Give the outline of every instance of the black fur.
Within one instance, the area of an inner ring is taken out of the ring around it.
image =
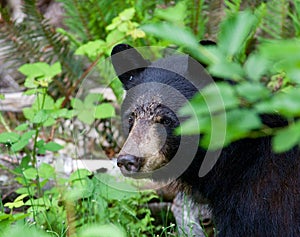
[[[219,237],[263,237],[267,236],[274,237],[282,236],[295,237],[300,236],[300,169],[299,162],[300,154],[298,146],[284,153],[276,154],[271,150],[271,136],[252,139],[248,138],[236,141],[223,149],[217,162],[211,171],[205,177],[199,177],[198,173],[204,157],[207,151],[199,147],[198,151],[191,163],[178,180],[185,187],[190,187],[191,193],[196,199],[199,195],[209,200]],[[131,70],[126,74],[122,71],[120,79],[127,90],[137,85],[142,85],[149,82],[157,82],[163,85],[168,85],[179,91],[189,100],[199,89],[210,82],[206,81],[196,80],[197,70],[191,73],[189,71],[190,65],[186,66],[174,63],[175,67],[169,70],[155,68],[163,62],[151,64],[136,54],[136,50],[130,57],[130,64],[137,65],[141,62],[141,69]],[[132,106],[124,111],[123,117],[130,113],[131,109],[139,105],[150,103],[151,97],[146,95],[154,93],[171,101],[173,95],[165,95],[164,89],[157,84],[157,87],[149,89],[141,87],[132,94],[128,93],[127,101]],[[287,124],[285,120],[276,115],[261,115],[264,125],[272,127],[281,127]],[[168,153],[176,152],[178,141],[167,145],[169,149]],[[113,55],[127,48],[123,45],[114,47]],[[122,66],[117,65],[125,61],[112,60],[117,73]],[[179,101],[173,101],[175,107],[179,108],[183,102]],[[143,94],[143,102],[137,99]],[[182,162],[185,162],[186,157],[182,157]],[[186,75],[190,80],[184,79]],[[133,59],[137,56],[137,62]]]

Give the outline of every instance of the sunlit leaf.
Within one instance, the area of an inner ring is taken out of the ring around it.
[[[286,128],[279,130],[275,135],[272,141],[272,143],[274,151],[278,153],[286,151],[299,144],[300,142],[300,122],[296,122],[298,123],[293,124]]]
[[[249,11],[243,11],[233,15],[224,20],[221,24],[220,28],[220,32],[218,35],[218,45],[227,56],[231,57],[240,52],[244,45],[248,36],[249,36],[251,31],[255,25],[257,20],[254,14]]]
[[[53,151],[53,152],[61,150],[61,149],[64,147],[59,144],[55,142],[49,142],[45,144],[44,147],[45,149],[49,151]]]
[[[54,167],[46,163],[42,163],[38,169],[39,171],[39,176],[44,179],[54,178],[55,176],[55,171]]]
[[[100,119],[110,118],[115,116],[115,108],[109,103],[103,103],[101,104],[96,107],[95,114],[95,118]]]
[[[17,142],[20,138],[20,135],[16,133],[12,132],[3,132],[5,133],[1,133],[0,136],[0,143],[13,143]]]
[[[125,237],[127,236],[124,230],[117,226],[112,224],[103,225],[99,225],[93,224],[95,225],[88,225],[83,228],[80,232],[79,236],[84,237]]]

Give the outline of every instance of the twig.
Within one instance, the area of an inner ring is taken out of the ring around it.
[[[2,114],[2,112],[0,112],[0,121],[2,125],[3,125],[7,132],[11,132],[11,130],[7,124]]]

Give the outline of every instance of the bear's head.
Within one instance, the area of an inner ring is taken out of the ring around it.
[[[198,148],[199,140],[198,136],[194,137],[183,137],[175,134],[175,130],[185,118],[178,115],[178,110],[190,100],[196,92],[197,92],[211,81],[211,79],[200,64],[186,55],[174,55],[152,62],[147,60],[134,48],[125,44],[119,44],[113,48],[111,57],[112,63],[116,72],[126,91],[126,95],[122,107],[122,121],[124,132],[127,138],[117,158],[117,164],[121,171],[126,176],[130,176],[135,178],[148,177],[155,179],[169,179],[179,175],[187,165],[191,163],[191,160],[196,153]],[[171,160],[181,160],[180,162],[176,162],[171,165]],[[178,172],[174,172],[177,168]]]

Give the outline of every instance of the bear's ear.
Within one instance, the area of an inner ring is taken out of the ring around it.
[[[126,44],[117,44],[112,50],[111,57],[112,63],[117,74],[124,87],[125,90],[127,90],[134,86],[139,82],[136,81],[136,76],[148,66],[149,66],[150,62],[149,61],[144,59],[140,53],[137,50],[130,46]]]

